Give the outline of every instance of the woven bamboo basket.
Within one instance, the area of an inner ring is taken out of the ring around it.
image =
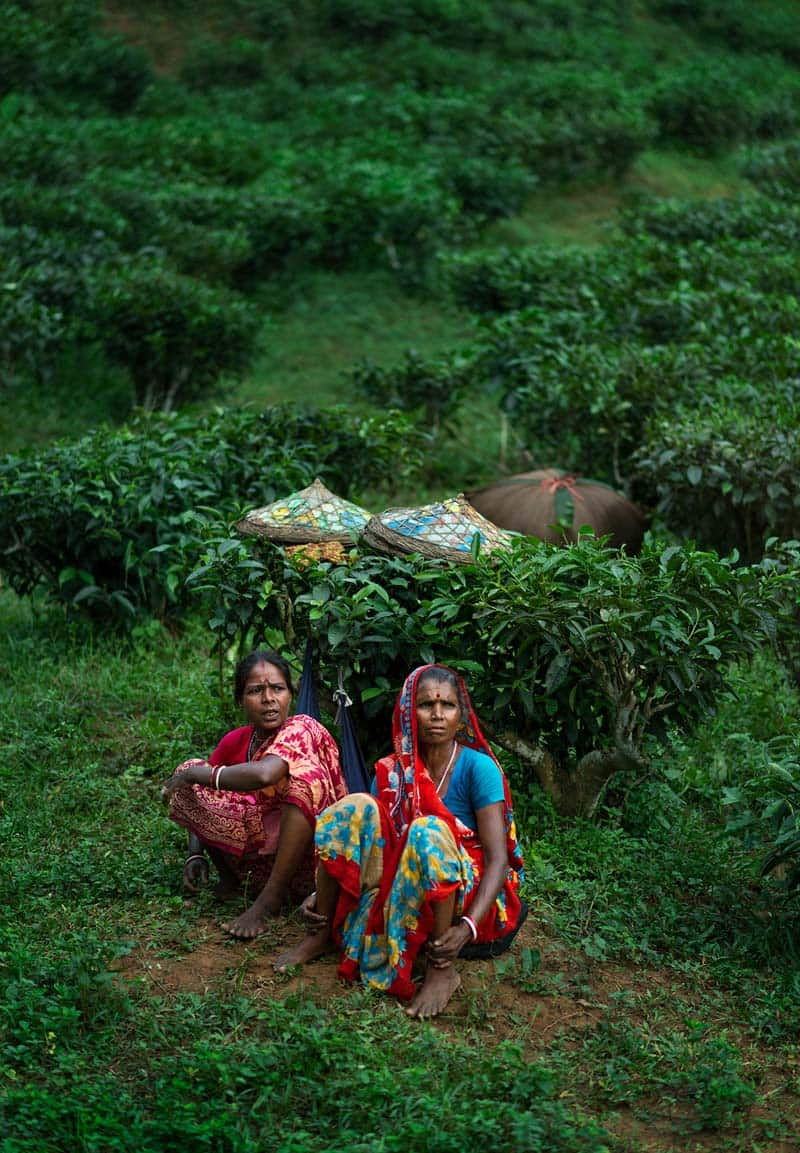
[[[279,543],[302,544],[335,541],[353,543],[365,527],[370,517],[368,510],[336,496],[317,477],[312,484],[284,498],[249,513],[236,526],[238,531],[244,534],[261,536]]]
[[[477,534],[480,541],[480,551],[484,554],[509,547],[513,536],[487,520],[468,503],[462,494],[418,508],[393,508],[371,518],[364,529],[362,541],[380,552],[395,555],[414,553],[433,558],[442,558],[458,563],[469,563],[472,558],[473,542]]]

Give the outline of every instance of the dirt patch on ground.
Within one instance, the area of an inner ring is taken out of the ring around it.
[[[540,925],[529,918],[508,954],[494,960],[458,962],[462,984],[436,1025],[443,1030],[463,1033],[465,1023],[485,1027],[493,1043],[512,1038],[536,1049],[564,1032],[590,1028],[605,1014],[614,998],[670,987],[670,980],[658,972],[594,962],[549,940]],[[283,998],[302,990],[321,1004],[350,994],[353,987],[339,978],[337,956],[331,955],[285,974],[275,972],[274,961],[304,935],[302,925],[293,918],[276,919],[258,939],[247,943],[230,939],[222,928],[224,917],[202,919],[180,955],[161,950],[157,941],[142,942],[117,965],[127,979],[138,979],[152,986],[153,992],[167,995],[188,992],[213,995],[238,987],[273,998]]]
[[[527,1060],[551,1060],[555,1051],[582,1070],[581,1049],[593,1039],[591,1031],[621,1020],[646,1034],[653,1013],[668,1028],[679,1028],[698,1012],[703,991],[673,972],[595,961],[549,936],[547,928],[530,917],[508,954],[495,960],[458,962],[462,983],[443,1015],[430,1024],[441,1033],[470,1038],[490,1047],[509,1039],[520,1045]],[[303,935],[303,926],[294,918],[276,919],[259,938],[249,944],[232,940],[224,932],[225,913],[201,915],[178,950],[158,940],[143,940],[116,966],[123,977],[165,998],[187,992],[211,996],[237,991],[276,1000],[301,992],[322,1006],[355,995],[354,987],[339,979],[337,956],[331,955],[285,975],[275,972],[274,961]],[[769,1054],[752,1052],[753,1038],[737,1038],[746,1076],[750,1070],[759,1082],[758,1099],[722,1131],[702,1131],[689,1093],[683,1097],[641,1095],[629,1104],[598,1106],[597,1120],[617,1138],[617,1148],[644,1153],[703,1153],[713,1150],[795,1153],[800,1146],[800,1135],[787,1138],[787,1119],[796,1115],[797,1099],[784,1069],[770,1066]],[[576,1107],[594,1112],[589,1102],[597,1094],[596,1071],[586,1066],[586,1088],[566,1090],[561,1096],[574,1098]],[[721,1035],[732,1036],[728,1017],[718,1023]]]

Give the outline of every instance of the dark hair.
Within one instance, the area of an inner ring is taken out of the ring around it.
[[[253,668],[260,663],[268,663],[278,668],[285,680],[290,692],[294,696],[294,689],[290,667],[285,658],[275,651],[265,650],[255,650],[240,660],[235,668],[234,677],[234,700],[237,706],[242,706],[246,681]]]
[[[417,683],[417,690],[423,682],[431,680],[437,683],[447,684],[455,690],[461,713],[462,723],[467,724],[469,713],[467,702],[464,697],[459,679],[454,671],[446,666],[433,665],[421,674]]]

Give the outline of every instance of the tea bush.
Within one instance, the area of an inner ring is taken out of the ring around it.
[[[55,110],[67,102],[81,101],[114,112],[131,111],[154,76],[148,55],[120,37],[104,35],[100,29],[99,11],[96,5],[73,0],[65,4],[55,4],[47,0],[36,0],[27,6],[11,3],[4,5],[3,26],[0,32],[0,97],[10,92],[26,92],[35,95]]]
[[[667,16],[687,24],[704,36],[718,40],[738,52],[750,53],[755,51],[780,54],[795,64],[799,62],[800,20],[795,5],[784,0],[763,0],[757,6],[743,0],[653,0],[652,7],[657,14]]]
[[[430,435],[435,438],[443,425],[451,424],[454,414],[463,400],[468,387],[468,367],[455,358],[433,363],[427,361],[414,350],[408,350],[402,364],[393,369],[384,369],[370,362],[362,362],[348,374],[355,390],[373,405],[383,409],[392,408],[414,414]]]
[[[247,87],[265,79],[269,64],[268,46],[247,38],[237,38],[224,43],[214,40],[200,40],[190,46],[180,65],[180,78],[191,88],[202,92],[211,87],[229,88]]]
[[[625,292],[629,292],[629,280],[626,276],[625,258],[604,248],[596,250],[566,246],[538,246],[533,248],[509,249],[446,254],[441,261],[443,273],[448,287],[459,304],[478,314],[499,314],[536,306],[572,308],[594,301],[601,286],[604,291],[614,277],[621,281]]]
[[[526,540],[475,565],[459,566],[411,557],[350,556],[349,563],[297,570],[242,544],[235,550],[223,539],[209,542],[189,583],[213,599],[212,625],[223,647],[243,650],[267,627],[313,637],[324,679],[333,684],[340,669],[351,696],[362,701],[369,720],[364,736],[371,753],[375,740],[385,741],[389,711],[410,663],[439,660],[466,671],[479,713],[498,741],[518,755],[565,814],[590,813],[611,774],[645,765],[647,739],[671,722],[691,728],[711,706],[728,661],[760,646],[779,606],[777,573],[765,581],[759,569],[744,569],[691,547],[646,546],[639,558],[626,557],[589,539],[563,550]]]
[[[223,373],[233,376],[241,373],[249,364],[256,347],[259,321],[253,307],[233,294],[179,274],[155,259],[140,259],[101,270],[92,286],[89,309],[92,325],[109,358],[126,368],[131,375],[137,404],[149,410],[160,408],[167,411],[204,393]]]
[[[742,195],[737,197],[694,200],[667,198],[646,203],[621,213],[619,222],[624,231],[632,235],[644,232],[667,241],[673,246],[701,240],[713,245],[725,240],[758,240],[773,247],[780,245],[796,245],[800,236],[800,215],[792,205],[777,203],[767,196]]]
[[[758,188],[768,198],[767,202],[775,200],[796,201],[798,193],[798,173],[800,173],[800,141],[790,140],[750,150],[742,164],[742,171]]]
[[[740,141],[774,137],[792,132],[798,124],[798,79],[791,69],[784,67],[779,60],[755,57],[738,59],[706,52],[696,52],[683,62],[676,62],[654,82],[647,110],[658,122],[661,138],[701,151],[725,148]],[[762,78],[765,70],[769,70],[773,82],[768,90],[763,89]]]
[[[135,615],[147,612],[163,616],[178,613],[186,605],[185,577],[192,568],[203,539],[222,524],[307,484],[319,473],[342,496],[382,479],[392,470],[399,479],[419,464],[413,431],[399,413],[360,419],[344,409],[307,413],[277,407],[261,413],[220,409],[206,416],[140,415],[119,432],[101,430],[31,457],[9,456],[0,464],[1,566],[11,587],[25,595],[40,587],[77,610],[134,622]]]
[[[779,415],[757,400],[746,409],[709,407],[701,416],[692,411],[676,419],[655,421],[644,444],[634,455],[633,464],[638,476],[657,494],[657,508],[672,530],[726,553],[735,549],[746,562],[760,559],[767,538],[776,536],[788,539],[800,537],[800,497],[797,486],[800,446],[797,433],[798,397],[795,385]]]

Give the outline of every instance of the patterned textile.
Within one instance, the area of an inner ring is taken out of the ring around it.
[[[322,814],[317,824],[316,839],[319,861],[341,886],[333,923],[333,936],[344,952],[339,972],[348,979],[360,977],[369,984],[406,999],[412,995],[411,966],[434,925],[432,904],[456,891],[456,916],[468,911],[483,872],[484,856],[477,834],[454,817],[440,798],[419,753],[416,729],[416,692],[422,674],[433,666],[422,666],[409,676],[395,706],[393,726],[395,753],[376,762],[377,799],[361,794],[349,796]],[[505,794],[504,814],[508,860],[506,879],[490,913],[478,925],[478,941],[493,941],[515,930],[521,909],[518,893],[523,864],[516,836],[508,786],[503,775]],[[469,719],[457,736],[459,742],[495,758],[481,733],[463,682],[459,680]]]
[[[364,540],[374,547],[392,554],[417,552],[463,562],[469,562],[475,538],[479,539],[482,553],[487,554],[497,549],[508,549],[513,538],[510,534],[485,518],[465,500],[463,493],[419,508],[390,508],[368,520],[364,530]]]
[[[278,756],[289,764],[289,774],[276,785],[247,794],[197,785],[178,790],[172,795],[169,812],[170,818],[193,832],[207,845],[224,853],[226,862],[240,879],[251,873],[256,884],[256,873],[266,881],[278,843],[282,805],[292,804],[298,807],[313,828],[321,811],[346,794],[336,743],[326,729],[312,717],[300,714],[288,718],[277,732],[255,750],[251,759],[257,761],[268,755]],[[253,728],[247,726],[226,735],[208,761],[192,759],[183,763],[176,771],[184,771],[192,764],[245,763]],[[313,886],[313,848],[303,870],[310,882],[305,889],[306,894]],[[218,755],[223,750],[230,759],[225,761]]]
[[[251,511],[237,526],[240,532],[264,536],[277,541],[316,542],[339,541],[352,542],[362,531],[370,516],[369,512],[357,505],[335,495],[317,477],[312,484],[301,490],[261,508]]]

